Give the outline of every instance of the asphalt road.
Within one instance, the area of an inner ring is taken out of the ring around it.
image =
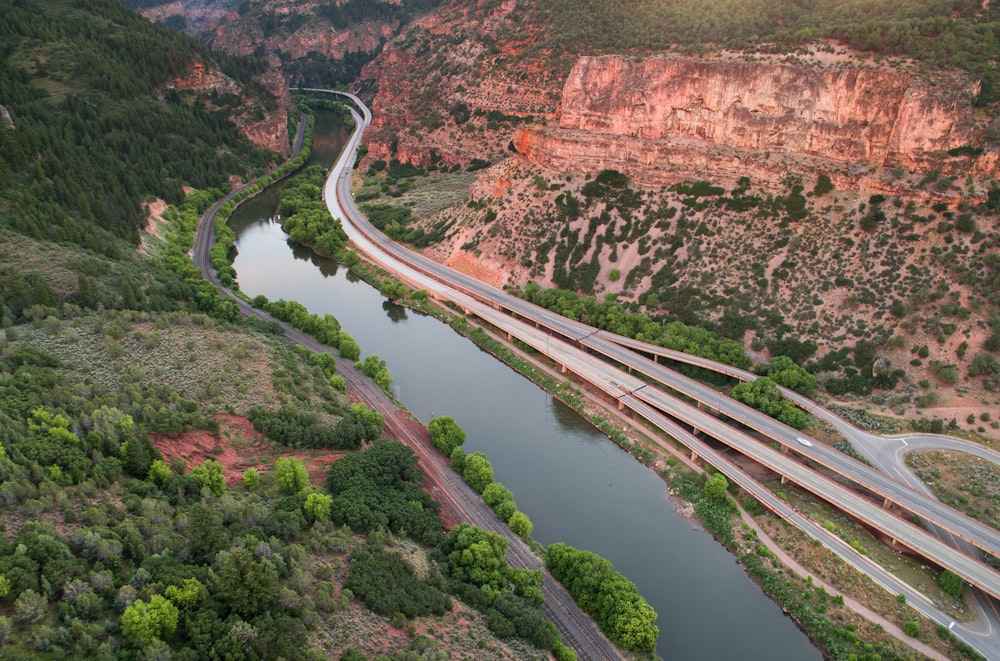
[[[815,450],[818,458],[825,448],[817,444],[807,449],[795,442],[798,432],[734,400],[720,397],[716,391],[599,336],[597,330],[540,308],[402,248],[378,234],[357,210],[350,193],[349,167],[364,129],[370,121],[370,112],[355,98],[364,115],[356,118],[359,130],[353,135],[341,159],[331,173],[324,191],[331,213],[342,219],[349,238],[366,254],[403,279],[449,299],[554,358],[551,350],[559,343],[541,330],[520,322],[495,308],[514,313],[517,318],[531,321],[592,350],[597,351],[688,395],[699,393],[729,417],[779,437],[800,450]],[[847,489],[809,469],[768,449],[751,437],[678,400],[672,411],[686,422],[700,421],[700,428],[759,461],[839,507],[885,532],[898,542],[928,556],[994,596],[1000,596],[1000,574],[983,563],[941,543],[939,539],[868,502]],[[828,453],[823,459],[868,487],[867,479],[891,495],[894,502],[906,503],[921,516],[986,549],[1000,548],[1000,534],[958,512],[892,481],[884,481],[878,473],[867,476],[859,472],[868,467],[840,453]],[[596,385],[621,380],[607,364],[586,356],[578,362],[559,361],[586,378],[586,363],[602,363],[602,373],[590,380]],[[821,491],[814,484],[823,484]]]
[[[512,312],[569,339],[618,360],[629,367],[657,374],[656,378],[664,383],[683,376],[629,352],[619,353],[620,345],[604,337],[604,333],[538,308],[398,247],[378,235],[357,211],[351,199],[348,168],[336,168],[323,191],[332,212],[343,220],[351,240],[365,253],[404,280],[456,303],[525,341],[529,331],[523,328],[515,333],[505,315],[491,315],[478,301],[489,301],[492,308]],[[707,389],[706,404],[714,397],[720,410],[749,426],[763,430],[804,455],[816,448],[814,459],[821,459],[835,471],[851,476],[859,483],[874,491],[882,490],[887,498],[920,514],[925,520],[939,515],[946,523],[940,525],[986,550],[999,549],[996,532],[922,494],[903,488],[894,480],[885,481],[877,472],[859,474],[856,467],[865,465],[815,444],[809,449],[794,441],[800,434],[732,400],[724,401],[715,390]],[[831,481],[821,483],[822,488],[813,485],[819,475],[814,471],[801,472],[799,462],[785,462],[756,454],[757,458],[773,468],[781,467],[785,475],[829,500],[831,491],[839,491],[834,502],[886,532],[901,543],[927,555],[993,594],[1000,594],[1000,576],[984,564],[943,544],[932,535],[891,515]],[[360,131],[355,133],[345,155],[351,158],[371,117],[367,108],[355,99],[364,117],[356,117]],[[554,350],[561,342],[556,338],[547,337],[534,343],[535,348],[558,360]],[[732,428],[711,432],[727,442],[733,435]],[[751,445],[741,442],[735,446],[747,450]],[[596,379],[615,380],[606,373]],[[690,382],[677,389],[687,393]],[[574,370],[584,375],[586,368],[578,366]],[[702,418],[702,426],[714,427]],[[340,209],[338,196],[346,209]],[[706,388],[694,381],[695,388]],[[684,416],[696,415],[688,411]]]
[[[433,494],[443,507],[451,508],[454,517],[500,534],[508,539],[507,558],[513,567],[541,570],[544,577],[542,591],[546,599],[542,612],[558,629],[565,644],[576,650],[580,659],[607,661],[619,661],[624,658],[620,650],[611,643],[590,617],[581,611],[567,591],[547,572],[540,560],[495,514],[469,486],[452,471],[450,465],[430,443],[429,439],[419,423],[410,424],[408,415],[366,376],[328,347],[310,336],[254,307],[222,286],[208,259],[215,237],[215,221],[220,208],[253,182],[239,187],[212,205],[201,218],[192,251],[192,259],[205,277],[220,288],[221,293],[235,301],[239,307],[241,317],[254,316],[262,320],[280,324],[288,340],[315,353],[329,353],[336,359],[338,373],[344,377],[349,393],[385,416],[387,435],[413,447],[421,459],[419,466],[436,486]],[[292,158],[301,151],[308,116],[303,113],[294,143]],[[338,166],[350,168],[356,146],[345,148]]]

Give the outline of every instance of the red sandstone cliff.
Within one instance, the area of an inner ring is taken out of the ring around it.
[[[621,56],[580,57],[564,84],[557,126],[550,128],[529,127],[518,131],[513,140],[521,156],[554,170],[577,172],[616,168],[648,184],[671,183],[684,178],[731,180],[746,174],[762,182],[778,183],[789,171],[829,170],[844,183],[854,182],[870,168],[901,166],[913,170],[961,168],[990,176],[997,174],[996,154],[990,153],[976,159],[948,157],[948,149],[980,145],[983,131],[974,118],[971,102],[979,87],[973,82],[953,75],[938,85],[922,76],[894,71],[844,66],[824,68],[793,64],[736,60],[710,61],[682,58],[649,58],[641,61]]]
[[[524,9],[514,0],[499,2],[450,2],[409,24],[400,35],[386,45],[379,57],[364,67],[360,77],[378,90],[372,100],[373,128],[365,137],[371,158],[396,158],[425,166],[430,162],[432,148],[446,165],[469,163],[474,158],[493,161],[503,159],[515,125],[553,116],[564,76],[541,51],[524,55],[535,44],[538,27],[525,22]],[[489,121],[488,114],[493,110],[508,117],[502,121]],[[457,107],[468,109],[467,119],[458,120]]]
[[[257,78],[279,101],[276,107],[269,111],[259,106],[260,100],[249,103],[238,83],[221,72],[200,62],[196,62],[188,75],[175,81],[173,86],[180,90],[192,91],[207,94],[216,93],[220,95],[234,94],[243,97],[245,103],[233,117],[236,125],[252,144],[261,149],[269,149],[283,155],[288,153],[289,146],[286,107],[290,106],[289,92],[284,80],[279,73],[273,71]]]

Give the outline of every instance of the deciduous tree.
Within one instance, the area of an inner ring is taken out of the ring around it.
[[[466,436],[465,432],[451,416],[440,416],[431,420],[428,425],[428,429],[431,439],[434,444],[446,457],[450,457],[455,448],[462,446],[465,442]]]

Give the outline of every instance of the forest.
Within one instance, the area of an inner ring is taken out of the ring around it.
[[[1000,83],[994,65],[1000,51],[996,36],[1000,31],[1000,9],[993,4],[969,0],[931,0],[917,3],[904,0],[850,0],[846,2],[803,2],[799,0],[724,0],[720,2],[644,0],[626,3],[607,0],[556,0],[532,3],[525,11],[528,19],[546,26],[545,34],[536,48],[573,56],[584,53],[630,51],[648,53],[678,49],[698,54],[723,48],[757,49],[774,52],[794,52],[798,47],[823,38],[836,39],[852,47],[881,56],[912,57],[934,66],[948,65],[967,70],[984,81],[979,100],[985,104],[1000,99]]]
[[[243,101],[181,92],[166,84],[188,73],[195,61],[215,66],[238,82],[259,109],[275,108],[275,101],[251,78],[263,68],[262,62],[213,53],[197,41],[141,18],[116,0],[2,0],[0,10],[0,101],[9,112],[15,128],[0,131],[0,209],[10,225],[30,236],[80,245],[115,258],[123,248],[121,240],[134,247],[146,218],[142,203],[154,195],[175,204],[183,200],[183,187],[209,188],[225,185],[228,173],[239,173],[268,164],[275,156],[255,149],[238,132],[232,118]]]

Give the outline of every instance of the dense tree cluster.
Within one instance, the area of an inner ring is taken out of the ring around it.
[[[277,318],[310,335],[326,345],[337,349],[341,356],[349,360],[357,360],[360,356],[360,348],[356,341],[341,329],[339,322],[331,314],[319,315],[310,313],[300,302],[282,300],[270,302],[263,295],[253,298],[253,304]]]
[[[13,540],[0,542],[0,607],[11,610],[19,623],[18,631],[5,630],[5,652],[23,659],[41,653],[70,658],[138,658],[170,654],[177,660],[243,655],[303,658],[305,637],[304,608],[311,608],[311,582],[291,579],[312,565],[299,542],[313,535],[300,512],[289,510],[275,494],[242,495],[226,491],[219,464],[211,460],[185,475],[165,465],[142,435],[147,425],[122,412],[125,403],[107,392],[100,408],[74,390],[60,390],[64,378],[47,379],[47,387],[33,387],[29,395],[41,403],[24,420],[21,401],[0,395],[0,417],[4,420],[0,451],[0,497],[7,508],[41,520],[12,529]],[[24,351],[18,359],[3,361],[3,380],[15,379],[22,370],[61,376],[57,362],[40,354],[31,361]],[[117,482],[117,499],[95,498],[97,484]],[[46,521],[59,517],[67,524],[60,530]],[[127,478],[122,467],[132,468],[139,479]],[[322,542],[328,532],[316,530],[315,541]]]
[[[803,429],[808,421],[806,414],[791,402],[782,396],[774,379],[762,376],[751,382],[743,382],[734,387],[731,393],[731,397],[785,423],[790,426],[797,429]]]
[[[555,289],[543,289],[533,281],[525,287],[523,297],[530,302],[601,329],[661,346],[707,358],[745,369],[752,364],[741,344],[721,337],[706,328],[693,327],[678,321],[663,324],[652,319],[645,313],[631,312],[612,295],[605,296],[604,300],[599,302],[594,296],[582,297],[574,292]],[[721,377],[694,367],[681,365],[677,368],[686,374],[717,382]]]
[[[437,514],[441,506],[421,489],[422,472],[416,467],[417,457],[410,448],[395,440],[379,439],[363,451],[344,457],[332,465],[326,484],[333,501],[331,519],[337,523],[343,523],[358,531],[388,531],[399,534],[404,534],[429,545],[437,544],[444,534]]]
[[[504,559],[508,541],[504,536],[475,527],[464,522],[451,530],[439,547],[442,562],[446,567],[451,590],[463,600],[486,614],[488,625],[493,632],[502,637],[518,636],[543,649],[551,649],[556,645],[557,637],[554,626],[543,618],[539,609],[544,600],[541,590],[542,578],[541,571],[511,568]]]
[[[389,617],[399,614],[409,618],[425,615],[442,615],[451,609],[451,600],[443,590],[447,585],[440,575],[424,580],[418,578],[411,564],[399,554],[380,549],[359,548],[352,554],[350,562],[350,573],[344,587],[351,590],[373,612]]]
[[[565,586],[580,607],[593,617],[613,642],[625,649],[638,652],[653,652],[660,631],[654,623],[658,615],[639,594],[634,584],[626,578],[613,570],[610,562],[588,551],[575,549],[563,543],[557,543],[548,547],[545,557],[546,565],[553,577]]]
[[[321,166],[312,166],[307,168],[293,178],[282,193],[279,205],[282,228],[293,241],[310,247],[322,255],[334,256],[347,244],[347,237],[339,221],[331,216],[329,210],[322,198],[322,191],[326,178],[326,170]]]
[[[234,109],[217,99],[161,91],[166,84],[187,73],[195,61],[221,66],[249,86],[249,75],[256,67],[226,56],[212,54],[199,42],[147,21],[116,1],[104,0],[44,2],[27,0],[3,3],[0,13],[0,32],[8,46],[0,56],[0,96],[16,127],[0,131],[0,194],[7,206],[6,221],[19,231],[36,238],[79,244],[97,253],[120,257],[125,243],[135,245],[145,218],[142,203],[150,194],[177,203],[183,199],[183,186],[207,187],[224,185],[229,173],[245,171],[247,164],[264,165],[267,155],[252,148],[237,131],[231,119]]]
[[[381,433],[383,422],[382,416],[361,404],[351,407],[333,427],[321,422],[318,413],[287,407],[272,410],[259,406],[251,408],[248,417],[256,430],[265,434],[274,441],[295,448],[357,449],[363,442],[373,440]]]
[[[814,393],[817,383],[815,377],[787,356],[775,356],[767,367],[767,374],[776,384],[793,390],[808,397]]]

